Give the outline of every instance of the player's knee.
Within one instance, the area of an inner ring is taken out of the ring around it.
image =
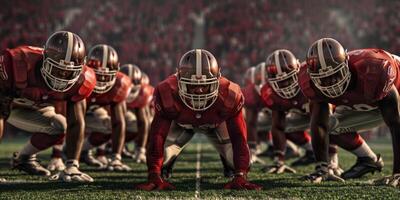
[[[52,128],[52,129],[50,133],[52,135],[57,135],[64,134],[66,132],[67,128],[67,123],[66,119],[63,115],[59,114],[57,114],[53,116],[50,121],[50,125]]]

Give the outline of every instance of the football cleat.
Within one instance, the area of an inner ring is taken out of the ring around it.
[[[313,151],[306,151],[305,155],[301,157],[292,163],[291,166],[295,167],[300,166],[305,166],[311,164],[315,162],[315,159]]]
[[[123,171],[128,172],[133,170],[127,165],[123,163],[122,163],[120,155],[114,155],[111,157],[113,157],[109,162],[107,168],[107,170],[112,171]]]
[[[49,179],[55,181],[74,182],[92,182],[94,181],[92,177],[91,177],[87,174],[80,171],[79,168],[79,164],[77,160],[70,160],[66,162],[67,168],[62,171],[50,177]]]
[[[62,171],[66,168],[65,167],[63,160],[60,158],[55,157],[51,159],[47,167],[48,170],[53,171]]]
[[[308,175],[302,177],[301,180],[308,181],[312,183],[320,183],[324,181],[331,181],[346,182],[342,178],[336,175],[330,170],[329,171],[329,167],[327,163],[320,163],[315,167],[315,171],[312,173]]]
[[[15,152],[12,157],[11,164],[13,169],[17,169],[21,171],[23,171],[31,175],[47,176],[51,176],[51,172],[45,168],[41,165],[40,166],[40,162],[36,157],[36,155],[21,155],[20,156],[18,152]]]
[[[142,147],[143,148],[137,148],[135,149],[135,153],[134,158],[137,163],[146,163],[146,149]]]
[[[98,167],[100,168],[106,166],[105,164],[104,166],[104,163],[94,157],[92,151],[90,150],[86,151],[82,151],[81,155],[81,159],[80,160],[86,164],[90,166]]]
[[[371,158],[367,157],[361,157],[357,158],[357,162],[348,170],[346,171],[342,174],[342,178],[347,179],[359,178],[363,176],[368,173],[375,173],[375,171],[377,171],[381,172],[382,169],[384,165],[384,163],[380,155],[378,153],[377,157],[377,161],[375,161]]]

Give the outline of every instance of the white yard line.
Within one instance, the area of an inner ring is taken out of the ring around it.
[[[196,172],[196,186],[195,195],[195,199],[200,199],[200,181],[201,177],[200,173],[201,169],[201,144],[199,141],[197,144],[197,151]]]

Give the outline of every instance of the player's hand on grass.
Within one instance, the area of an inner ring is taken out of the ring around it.
[[[296,170],[286,165],[285,164],[283,161],[276,161],[273,165],[269,165],[262,168],[262,171],[266,173],[273,174],[291,173],[296,173]]]
[[[329,170],[328,164],[326,163],[321,163],[317,165],[314,172],[310,174],[303,177],[302,176],[302,180],[309,181],[313,183],[320,183],[323,181],[334,181],[345,182],[345,180],[338,176],[334,174],[332,170]]]
[[[224,189],[245,190],[261,190],[262,188],[262,186],[248,182],[245,175],[241,173],[240,174],[236,174],[232,180],[226,184],[224,185]]]
[[[398,173],[390,176],[386,176],[382,178],[378,179],[374,181],[374,184],[379,185],[386,185],[396,187],[400,187],[400,173]]]
[[[177,188],[170,183],[162,178],[160,174],[154,173],[152,173],[148,175],[148,181],[145,183],[140,184],[135,187],[136,189],[148,191],[157,190],[174,190]]]
[[[0,178],[0,183],[6,182],[6,179],[4,178]]]
[[[92,182],[94,181],[92,177],[91,177],[87,174],[80,171],[79,169],[79,165],[77,161],[67,161],[67,167],[63,171],[56,174],[50,177],[50,180],[57,180],[67,182]]]

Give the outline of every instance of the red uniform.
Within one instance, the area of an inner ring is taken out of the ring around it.
[[[50,89],[45,83],[40,72],[43,61],[43,50],[44,49],[30,46],[23,46],[12,49],[8,49],[4,51],[0,57],[0,74],[1,72],[0,87],[2,93],[14,97],[23,97],[33,101],[36,105],[43,103],[50,103],[55,106],[66,101],[78,102],[89,96],[93,90],[96,84],[96,80],[94,71],[88,67],[84,66],[77,82],[66,92],[56,92]],[[48,135],[41,133],[37,133],[32,136],[31,141],[34,146],[39,149],[45,149],[57,143],[64,138],[64,134],[58,135]]]
[[[245,98],[245,102],[244,106],[247,108],[258,110],[260,110],[265,106],[260,96],[256,90],[255,87],[255,85],[251,83],[248,83],[243,89],[242,87],[242,92]]]
[[[138,95],[136,98],[131,101],[127,101],[127,105],[128,109],[142,108],[148,105],[152,102],[153,98],[154,87],[150,86],[152,85],[142,84]]]
[[[12,49],[6,49],[0,57],[0,71],[3,72],[0,81],[1,88],[4,92],[21,94],[21,96],[36,102],[37,103],[60,101],[66,100],[75,102],[83,100],[91,94],[96,83],[95,75],[93,70],[86,66],[83,67],[82,72],[78,80],[71,89],[66,92],[56,92],[49,89],[42,78],[40,71],[43,60],[43,49],[41,48],[29,46],[23,46]],[[40,89],[42,95],[38,98],[34,93]]]
[[[353,77],[354,83],[351,82],[349,87],[344,94],[336,98],[328,98],[321,94],[317,88],[313,85],[307,72],[307,67],[301,67],[299,77],[299,82],[301,89],[305,96],[312,100],[327,102],[336,105],[341,105],[354,106],[355,109],[363,109],[358,107],[357,104],[368,104],[374,106],[374,103],[385,97],[390,89],[393,85],[399,90],[400,88],[400,80],[398,77],[398,67],[400,60],[384,50],[378,49],[361,49],[348,52],[349,56],[348,65]]]
[[[290,99],[285,99],[277,95],[270,85],[267,82],[261,89],[261,98],[263,101],[266,107],[270,108],[272,110],[284,111],[288,111],[292,109],[296,109],[299,110],[304,113],[309,112],[308,106],[309,104],[309,100],[300,92],[294,97]]]
[[[204,126],[215,127],[224,122],[226,122],[231,142],[232,142],[234,158],[234,164],[237,172],[247,172],[249,165],[249,150],[247,144],[247,139],[246,126],[241,111],[244,101],[244,99],[239,86],[223,77],[219,79],[220,86],[217,100],[211,107],[204,111],[194,111],[187,107],[181,100],[178,93],[178,84],[176,75],[172,75],[157,86],[155,90],[155,107],[156,113],[151,128],[149,141],[150,141],[147,158],[147,162],[149,173],[160,173],[163,162],[164,147],[164,143],[172,121],[182,125],[190,125],[194,127]]]
[[[132,85],[130,78],[124,74],[120,72],[117,72],[116,76],[116,80],[114,85],[108,92],[101,94],[93,93],[88,97],[87,101],[89,105],[97,105],[104,106],[109,105],[113,103],[119,103],[125,100],[129,94],[131,89]]]

